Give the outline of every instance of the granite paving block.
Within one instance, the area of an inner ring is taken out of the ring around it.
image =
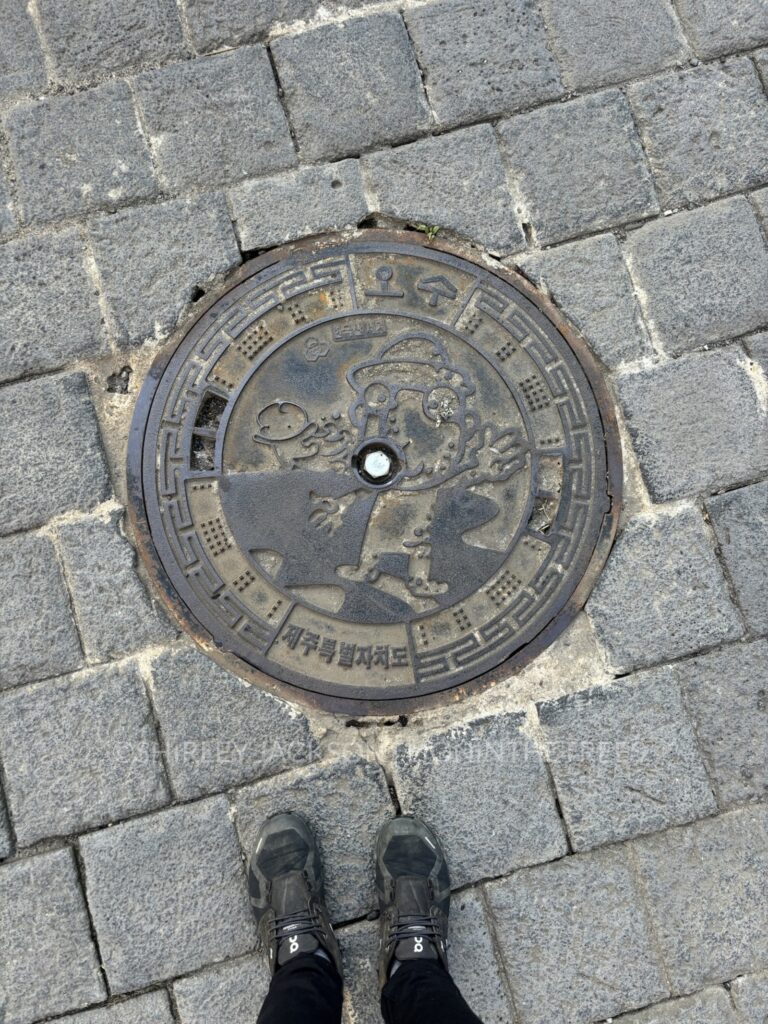
[[[253,1024],[268,990],[270,975],[265,956],[258,954],[219,965],[173,983],[173,992],[181,1024],[211,1024],[215,1022],[226,1022],[230,1024]]]
[[[768,187],[752,193],[750,197],[754,205],[757,210],[758,216],[762,224],[765,231],[768,231]],[[768,60],[768,51],[765,56]],[[768,65],[765,70],[768,72]]]
[[[307,719],[299,710],[225,671],[201,653],[191,649],[163,654],[153,661],[151,691],[161,730],[171,782],[179,797],[187,799],[290,769],[318,759],[320,750],[310,731]]]
[[[587,606],[587,612],[615,670],[622,672],[692,654],[704,647],[740,637],[743,631],[740,618],[729,597],[726,583],[700,514],[693,507],[657,517],[639,516],[629,522],[619,537]]]
[[[716,812],[717,806],[673,670],[661,668],[624,679],[609,687],[589,690],[537,705],[550,766],[574,849],[582,850],[683,823]]]
[[[430,120],[419,71],[403,21],[397,13],[382,13],[364,18],[357,18],[342,24],[331,24],[296,35],[279,37],[270,45],[302,159],[306,161],[317,161],[354,155],[376,146],[405,141],[427,130]]]
[[[0,493],[0,535],[41,525],[54,516],[72,509],[87,511],[108,497],[109,483],[100,442],[97,423],[85,376],[79,372],[66,375],[40,378],[11,385],[0,389],[0,419],[6,426],[0,438],[0,462],[3,466],[4,485]]]
[[[80,358],[95,358],[106,353],[108,347],[95,288],[85,268],[86,253],[83,240],[78,230],[68,229],[59,233],[33,234],[0,245],[0,288],[4,297],[0,309],[0,380],[10,380],[26,374],[53,370]]]
[[[751,644],[735,644],[705,655],[681,662],[675,666],[675,675],[682,683],[688,709],[695,725],[698,741],[716,782],[721,802],[726,805],[765,798],[768,793],[768,765],[765,754],[768,749],[768,699],[766,683],[766,669],[768,665],[768,641],[760,640]]]
[[[213,962],[249,952],[255,944],[255,929],[248,900],[245,873],[226,797],[216,797],[199,802],[169,809],[89,835],[80,840],[90,907],[111,992],[122,993],[189,972]]]
[[[34,25],[26,5],[16,0],[0,0],[0,101],[8,101],[18,96],[29,95],[44,89],[47,83],[43,55]]]
[[[652,330],[665,350],[672,356],[713,342],[741,335],[762,326],[766,318],[764,296],[768,288],[768,256],[758,223],[745,197],[736,197],[655,221],[631,233],[626,248],[630,270],[642,294]]]
[[[761,557],[768,549],[768,480],[708,499],[706,503],[707,512],[716,534],[725,563],[736,590],[736,597],[750,628],[757,633],[768,633],[768,559]],[[761,441],[767,447],[765,417],[761,417],[762,429]]]
[[[735,979],[731,986],[731,995],[735,1005],[743,1020],[744,1024],[764,1024],[768,1016],[768,972],[762,974],[743,976]]]
[[[71,834],[153,809],[167,802],[168,796],[148,699],[136,666],[112,666],[16,689],[0,697],[0,736],[7,797],[19,844],[25,846],[50,836]]]
[[[568,89],[593,88],[653,74],[685,59],[689,50],[670,6],[663,0],[570,0],[566,4],[559,0],[541,0],[546,20],[553,37],[553,44],[562,72],[564,82]]]
[[[111,313],[112,326],[119,343],[133,345],[164,338],[174,329],[182,311],[190,300],[195,288],[235,267],[241,259],[224,198],[218,193],[186,199],[171,200],[162,204],[129,209],[94,218],[89,223],[89,230],[105,296]]]
[[[755,335],[746,342],[748,352],[762,370],[768,380],[768,332],[763,332]]]
[[[173,1024],[174,1018],[171,1012],[167,994],[162,991],[155,991],[119,1002],[107,1007],[98,1008],[62,1018],[57,1019],[56,1024]]]
[[[344,974],[344,1005],[342,1015],[342,1024],[381,1024],[382,1017],[380,1008],[378,966],[379,922],[366,920],[336,931],[342,955]]]
[[[95,660],[111,660],[151,644],[172,641],[178,633],[151,601],[137,574],[135,552],[120,530],[121,513],[112,513],[108,519],[92,516],[59,526],[58,538],[81,637],[88,657]]]
[[[38,9],[43,33],[53,64],[56,81],[68,87],[92,81],[100,76],[181,57],[185,51],[178,11],[174,0],[143,0],[133,5],[114,0],[38,0]]]
[[[146,128],[161,175],[172,190],[216,184],[283,169],[297,162],[287,122],[278,97],[276,84],[266,49],[262,47],[245,48],[170,66],[140,75],[136,80],[136,88]]]
[[[768,965],[768,807],[754,805],[708,820],[633,841],[632,847],[673,991],[677,993],[690,992],[708,984],[729,980],[743,973],[752,973]]]
[[[706,58],[719,56],[741,50],[749,49],[768,41],[768,8],[762,0],[675,0],[685,31],[699,55]]]
[[[632,361],[648,353],[649,346],[630,278],[614,235],[606,234],[550,249],[521,255],[514,260],[539,287],[544,287],[573,323],[582,331],[593,350],[607,366],[612,368],[626,361]]]
[[[88,918],[71,850],[66,848],[38,856],[15,861],[0,867],[0,932],[3,936],[3,980],[2,991],[4,1024],[28,1024],[41,1018],[79,1008],[106,998],[106,993],[90,932]]]
[[[0,793],[0,861],[10,856],[13,851],[13,839],[11,831],[11,827],[4,799]]]
[[[692,996],[666,1002],[639,1012],[626,1015],[622,1019],[622,1024],[742,1024],[741,1020],[736,1014],[727,992],[722,988],[709,988]]]
[[[524,248],[525,238],[517,220],[498,143],[490,125],[480,125],[437,137],[431,137],[400,147],[372,154],[364,158],[363,167],[370,190],[376,197],[376,209],[412,223],[426,223],[457,232],[495,252],[505,254]]]
[[[444,843],[454,886],[507,873],[522,866],[550,860],[567,853],[567,845],[542,757],[524,730],[525,715],[513,713],[472,719],[441,732],[406,734],[388,756],[394,783],[403,812],[416,814],[430,824]]]
[[[237,234],[243,250],[256,250],[321,232],[338,230],[346,226],[354,226],[367,215],[368,210],[359,163],[355,160],[345,160],[334,164],[304,167],[272,177],[249,181],[230,189],[229,194]]]
[[[296,811],[304,815],[316,832],[326,871],[326,897],[330,915],[334,921],[349,920],[369,912],[375,905],[373,878],[373,850],[378,829],[395,813],[381,766],[352,754],[316,766],[303,768],[262,781],[238,791],[236,802],[238,828],[245,850],[253,850],[260,825],[269,816],[282,811]]]
[[[4,170],[0,166],[0,238],[11,234],[15,231],[17,224],[12,199],[10,186],[7,175]]]
[[[728,193],[755,187],[768,180],[768,101],[752,62],[745,57],[716,66],[702,66],[682,72],[673,72],[629,87],[628,94],[637,119],[662,203],[669,208],[698,203]]]
[[[95,89],[70,95],[59,95],[14,107],[6,117],[10,148],[17,175],[17,191],[24,221],[43,221],[78,215],[91,210],[117,207],[155,194],[157,190],[148,148],[141,134],[129,86],[123,81],[111,81]]]
[[[517,184],[539,244],[546,245],[655,214],[659,210],[647,165],[626,99],[619,90],[609,90],[522,114],[501,123],[499,130],[514,180]]]
[[[560,96],[564,92],[556,62],[549,48],[546,30],[538,3],[533,0],[493,0],[480,4],[470,0],[438,0],[438,2],[407,10],[404,16],[423,72],[430,103],[440,124],[455,126],[467,121],[490,118],[523,109]]]
[[[523,870],[507,879],[487,885],[489,901],[521,1024],[588,1024],[659,1000],[669,995],[642,902],[624,847],[619,847],[566,858],[556,863]]]
[[[742,352],[736,348],[697,353],[617,379],[619,397],[644,479],[654,500],[662,501],[709,492],[750,479],[768,469],[768,420]]]
[[[0,617],[0,690],[37,679],[69,672],[81,664],[82,655],[75,626],[70,612],[68,596],[52,544],[48,539],[34,534],[0,540],[0,547],[3,569],[0,603],[3,613]]]

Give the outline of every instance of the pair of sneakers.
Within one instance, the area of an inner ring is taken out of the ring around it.
[[[342,975],[341,955],[324,902],[324,871],[316,839],[308,823],[298,813],[280,813],[268,819],[261,827],[249,868],[249,896],[258,925],[262,946],[267,950],[272,973],[299,955],[315,954],[327,957]],[[446,860],[439,842],[432,830],[416,817],[399,816],[384,824],[377,837],[375,872],[380,915],[379,981],[382,988],[399,963],[414,960],[433,960],[447,969],[446,945],[450,896],[450,882]]]

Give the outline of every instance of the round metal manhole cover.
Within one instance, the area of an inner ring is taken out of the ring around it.
[[[288,247],[248,263],[153,368],[136,407],[129,464],[132,513],[142,554],[179,620],[213,654],[240,673],[288,696],[302,693],[324,706],[365,715],[435,701],[437,694],[491,681],[546,647],[583,603],[612,543],[618,513],[621,472],[611,404],[590,354],[540,295],[521,278],[470,261],[455,249],[416,242],[411,234],[367,232]]]

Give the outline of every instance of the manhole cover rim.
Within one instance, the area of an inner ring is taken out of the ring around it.
[[[526,666],[564,631],[584,606],[604,566],[616,536],[622,505],[623,466],[615,403],[605,373],[590,347],[550,300],[517,271],[511,270],[468,244],[428,238],[423,233],[384,229],[358,229],[310,237],[275,248],[248,261],[212,290],[180,324],[156,356],[138,394],[130,428],[127,462],[128,515],[138,550],[153,589],[182,630],[190,635],[202,651],[235,675],[291,703],[302,702],[323,711],[359,717],[390,717],[459,701],[466,695],[478,693]],[[549,320],[569,346],[589,383],[601,421],[606,463],[606,491],[610,505],[603,517],[587,567],[570,592],[566,591],[559,609],[540,631],[494,667],[469,680],[412,696],[382,697],[335,695],[273,677],[224,647],[198,619],[187,603],[181,598],[163,564],[152,536],[143,485],[145,431],[161,380],[174,355],[215,304],[244,281],[278,263],[311,254],[329,254],[336,248],[356,243],[402,247],[403,252],[435,251],[471,263],[520,292]]]

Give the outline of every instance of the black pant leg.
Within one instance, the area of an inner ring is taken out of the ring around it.
[[[276,972],[271,981],[269,990],[259,1015],[257,1024],[340,1024],[341,1019],[343,994],[342,981],[334,965],[324,958],[313,954],[297,956]]]
[[[386,1024],[482,1024],[478,1017],[471,1011],[449,974],[437,962],[422,960],[403,961],[382,990],[381,1009]]]

